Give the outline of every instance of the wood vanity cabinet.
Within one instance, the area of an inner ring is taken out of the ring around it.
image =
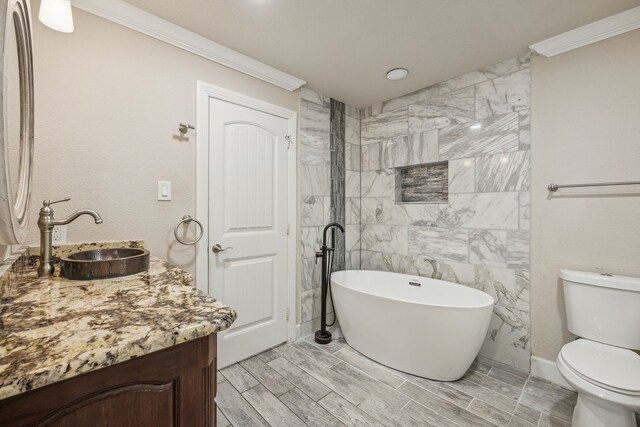
[[[39,426],[72,427],[106,426],[121,427],[159,427],[170,426],[193,427],[205,426],[212,427],[216,425],[215,395],[216,391],[216,334],[207,336],[139,357],[8,398],[0,401],[0,427]]]

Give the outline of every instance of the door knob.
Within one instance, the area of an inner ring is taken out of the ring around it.
[[[220,245],[221,244],[216,244],[212,246],[212,252],[217,254],[218,253],[223,252],[229,249],[234,249],[231,247],[222,248]]]

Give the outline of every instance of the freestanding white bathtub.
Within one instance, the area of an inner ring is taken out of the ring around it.
[[[407,373],[440,381],[454,381],[462,377],[470,366],[480,350],[490,322],[494,301],[490,295],[475,289],[445,281],[397,273],[349,270],[332,273],[331,280],[335,308],[340,326],[347,343],[356,350],[379,363]]]

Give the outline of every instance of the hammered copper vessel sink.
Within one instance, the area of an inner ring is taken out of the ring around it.
[[[149,251],[141,248],[117,248],[115,249],[101,249],[84,251],[60,257],[61,277],[74,280],[93,280],[111,278],[135,274],[149,269]]]

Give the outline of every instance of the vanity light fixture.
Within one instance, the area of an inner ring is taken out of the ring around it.
[[[70,0],[42,0],[41,2],[39,14],[39,20],[48,27],[54,30],[65,33],[72,33],[74,29],[71,2]]]
[[[400,80],[408,76],[408,70],[404,68],[396,68],[387,72],[386,77],[390,80]]]

